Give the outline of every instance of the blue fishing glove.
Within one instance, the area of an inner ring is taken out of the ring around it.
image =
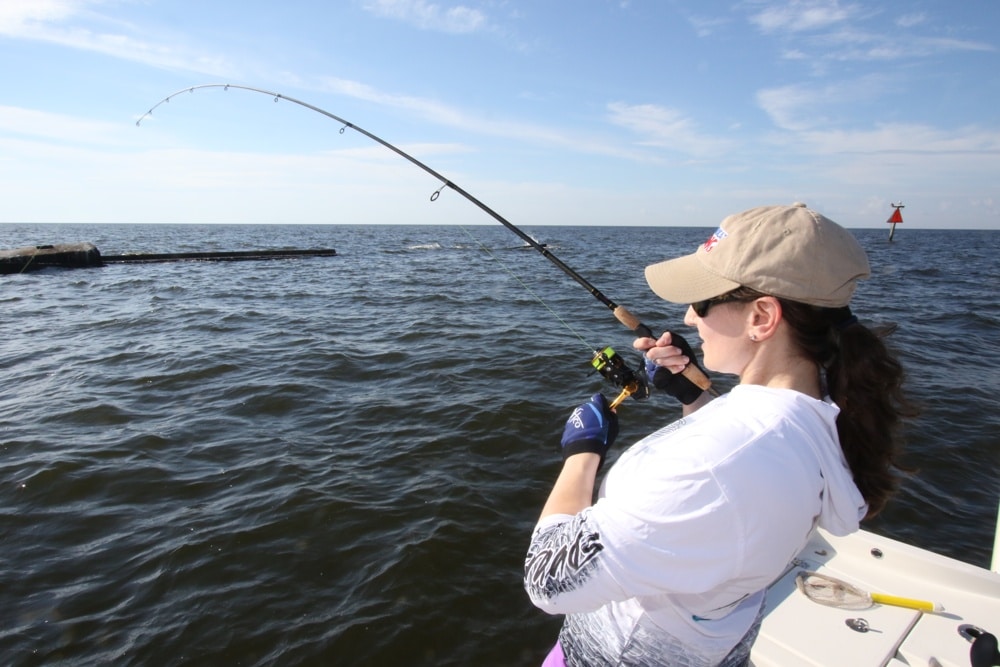
[[[607,452],[617,437],[619,428],[617,415],[611,411],[608,402],[602,394],[598,393],[575,409],[566,423],[561,442],[561,449],[564,460],[575,454],[586,452],[596,453],[600,455],[602,463]]]
[[[657,365],[647,359],[645,365],[647,376],[652,385],[676,398],[685,405],[691,404],[701,396],[703,390],[680,373],[675,374],[668,369]],[[703,369],[698,365],[694,351],[686,340],[679,334],[671,332],[671,345],[680,349],[693,365],[704,373]]]

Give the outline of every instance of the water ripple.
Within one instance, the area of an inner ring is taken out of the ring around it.
[[[0,515],[6,540],[0,572],[0,651],[11,664],[220,665],[539,664],[560,623],[535,611],[520,588],[522,561],[529,533],[558,467],[554,449],[568,410],[602,386],[589,367],[590,350],[611,343],[628,355],[631,338],[592,297],[535,253],[515,251],[508,231],[490,226],[465,231],[446,227],[83,226],[46,227],[46,234],[90,238],[108,253],[275,247],[337,247],[339,257],[277,262],[114,265],[99,270],[4,277],[0,297],[7,335],[0,352]],[[924,415],[913,430],[908,459],[917,470],[873,530],[983,565],[989,556],[997,499],[995,398],[1000,390],[1000,305],[984,286],[997,283],[1000,233],[904,231],[890,247],[880,230],[860,230],[876,275],[859,289],[855,310],[866,322],[900,322],[895,339]],[[651,298],[637,268],[705,240],[710,229],[545,228],[538,239],[559,246],[559,256],[655,328],[678,323],[680,311]],[[655,400],[623,406],[621,442],[626,444],[680,414],[676,406]],[[6,226],[13,246],[34,243],[37,226]]]

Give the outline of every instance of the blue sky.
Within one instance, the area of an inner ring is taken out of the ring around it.
[[[231,0],[1,0],[0,22],[0,222],[383,223],[488,224],[492,221],[453,191],[428,201],[438,182],[390,151],[314,112],[243,90],[202,89],[175,98],[137,126],[141,114],[171,93],[205,83],[232,83],[280,92],[336,114],[413,154],[519,226],[565,224],[714,226],[723,216],[758,205],[802,201],[849,227],[884,227],[893,202],[904,201],[906,227],[1000,229],[1000,3],[994,0],[887,2],[816,0],[577,0]]]

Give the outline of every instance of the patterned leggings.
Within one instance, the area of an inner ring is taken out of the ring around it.
[[[721,663],[717,667],[749,667],[751,650],[760,630],[763,615],[759,613],[755,623]],[[540,667],[567,667],[561,644],[557,641]]]

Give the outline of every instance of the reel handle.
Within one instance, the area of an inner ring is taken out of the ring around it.
[[[623,306],[616,306],[613,311],[615,317],[623,324],[638,335],[642,337],[657,338],[650,328],[644,324],[634,315]],[[694,364],[689,363],[680,374],[685,377],[695,385],[705,391],[710,391],[712,384],[709,378]]]

